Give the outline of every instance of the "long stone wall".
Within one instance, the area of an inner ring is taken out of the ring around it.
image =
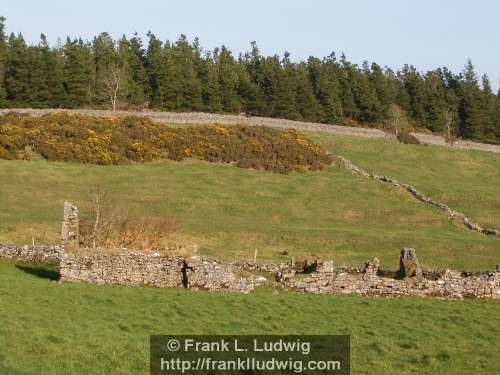
[[[259,279],[252,276],[245,277],[239,274],[240,269],[229,263],[224,263],[213,260],[194,258],[187,259],[176,256],[162,256],[157,253],[128,252],[128,253],[112,255],[108,254],[66,254],[61,258],[60,269],[61,280],[66,282],[79,281],[100,284],[119,284],[131,286],[148,285],[159,287],[183,287],[195,289],[234,291],[246,293],[251,292],[255,285],[259,283]]]
[[[256,263],[249,261],[227,262],[197,257],[164,256],[158,253],[130,252],[119,254],[100,252],[65,253],[62,246],[30,246],[0,245],[0,256],[26,262],[45,262],[59,264],[61,282],[84,282],[98,284],[117,284],[131,286],[148,285],[162,288],[181,287],[204,290],[251,293],[257,285],[266,284],[304,293],[349,294],[388,296],[439,296],[453,298],[489,298],[500,299],[500,268],[490,272],[428,271],[420,268],[413,249],[402,249],[400,257],[400,269],[396,271],[383,270],[376,258],[368,262],[362,268],[348,267],[335,267],[333,261],[321,261],[289,263]]]
[[[269,283],[294,291],[310,293],[355,294],[365,295],[396,296],[410,295],[421,296],[439,296],[453,298],[500,298],[500,269],[490,272],[468,273],[450,270],[438,271],[426,271],[419,268],[414,249],[403,249],[400,258],[400,269],[394,272],[381,270],[378,259],[371,260],[362,268],[334,267],[333,261],[317,262],[303,262],[294,266],[284,263],[275,263],[259,264],[247,261],[225,262],[209,259],[173,257],[165,257],[158,254],[146,254],[138,252],[114,255],[106,254],[66,254],[62,257],[60,269],[62,281],[80,281],[99,284],[148,285],[159,287],[182,287],[207,290],[218,290],[250,293],[258,284]],[[270,275],[263,278],[262,273]]]
[[[60,246],[50,246],[38,245],[34,246],[24,245],[4,244],[0,244],[0,257],[27,262],[52,263],[59,264],[61,258],[64,251],[64,248]]]

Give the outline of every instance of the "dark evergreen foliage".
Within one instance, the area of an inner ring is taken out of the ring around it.
[[[254,41],[249,52],[236,56],[225,46],[209,51],[202,50],[197,39],[190,43],[183,34],[175,43],[160,41],[153,33],[149,33],[147,47],[136,34],[130,40],[124,36],[115,42],[107,33],[100,34],[91,42],[67,39],[63,46],[50,47],[42,34],[40,44],[28,46],[21,35],[5,35],[5,18],[0,17],[0,107],[110,107],[110,92],[116,89],[115,102],[121,108],[139,108],[143,107],[179,111],[200,111],[249,114],[334,124],[345,123],[372,126],[385,126],[391,123],[390,105],[399,105],[409,125],[415,128],[426,128],[435,133],[443,133],[451,113],[453,133],[459,137],[493,143],[500,143],[500,96],[493,94],[488,76],[483,76],[480,82],[470,59],[461,73],[455,74],[444,68],[422,73],[409,64],[396,72],[373,63],[351,64],[342,53],[339,61],[334,53],[322,59],[311,57],[305,62],[293,62],[287,52],[284,56],[263,56]]]

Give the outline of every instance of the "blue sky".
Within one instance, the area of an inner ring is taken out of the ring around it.
[[[461,71],[467,59],[471,58],[479,74],[487,73],[497,90],[500,74],[500,1],[496,0],[433,0],[408,1],[402,0],[360,0],[356,1],[316,0],[304,1],[288,0],[197,0],[157,1],[103,0],[69,1],[1,0],[0,14],[7,17],[7,31],[21,32],[29,42],[37,42],[42,31],[52,43],[59,37],[78,36],[89,39],[104,30],[116,37],[136,31],[143,36],[150,29],[162,40],[175,40],[182,32],[191,39],[198,35],[203,47],[208,49],[225,44],[237,53],[248,50],[251,41],[256,40],[263,54],[282,54],[287,49],[294,59],[304,59],[311,55],[322,57],[333,51],[344,52],[352,62],[361,63],[364,59],[395,68],[409,62],[422,71],[445,65],[456,72]]]

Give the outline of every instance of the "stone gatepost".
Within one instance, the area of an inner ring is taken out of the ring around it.
[[[400,267],[397,275],[401,278],[405,278],[419,276],[423,273],[422,272],[419,266],[417,257],[414,249],[410,248],[402,248],[400,255]]]
[[[69,202],[65,201],[64,204],[63,218],[61,232],[61,244],[64,245],[71,242],[79,246],[79,214],[78,207],[73,205]]]

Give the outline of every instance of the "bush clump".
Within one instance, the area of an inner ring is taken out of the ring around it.
[[[331,162],[331,157],[318,145],[307,139],[303,133],[293,130],[281,130],[260,126],[226,126],[215,124],[211,125],[174,128],[156,123],[147,118],[118,116],[96,117],[69,114],[63,112],[36,117],[14,113],[0,116],[0,159],[30,159],[35,153],[48,160],[65,161],[107,165],[131,162],[143,162],[161,159],[169,159],[178,161],[191,157],[212,162],[233,163],[242,168],[263,169],[284,174],[294,171],[319,170]]]
[[[402,143],[407,144],[419,144],[421,143],[420,140],[413,135],[408,131],[404,130],[401,130],[397,135],[398,140]]]

